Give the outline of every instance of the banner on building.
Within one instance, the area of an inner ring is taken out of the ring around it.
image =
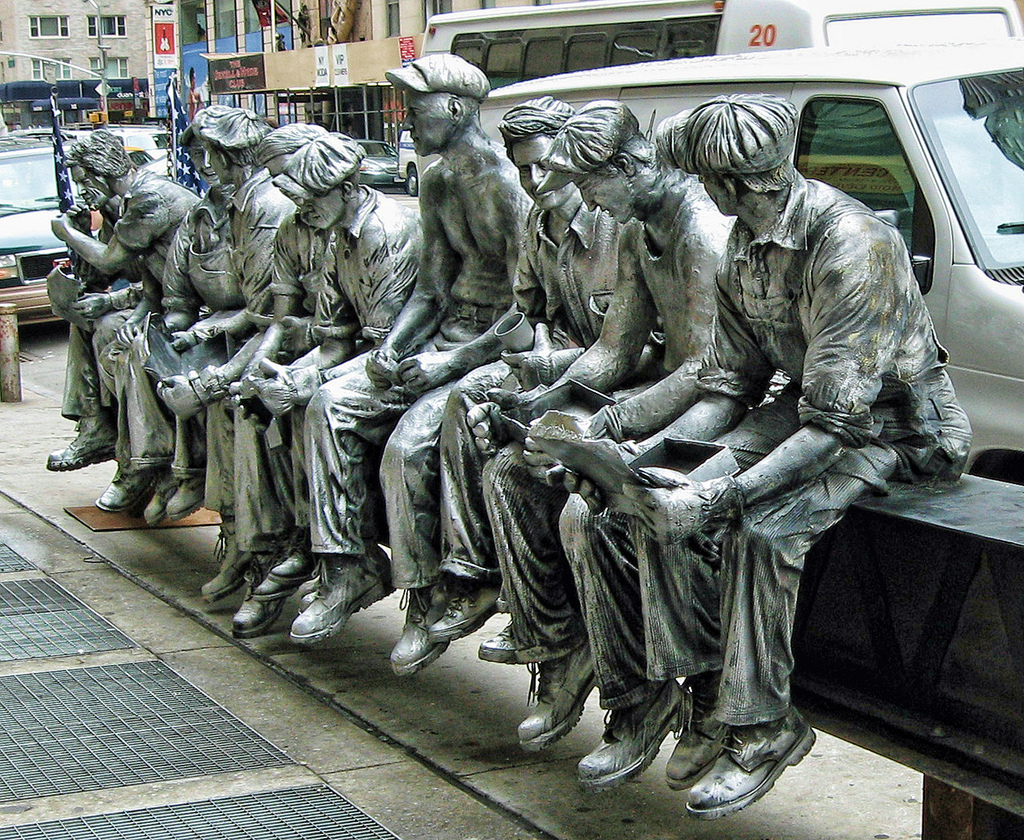
[[[153,50],[153,66],[157,69],[177,69],[179,64],[177,27],[178,11],[176,2],[152,6]]]
[[[351,85],[349,73],[348,50],[348,43],[340,43],[331,46],[331,84],[336,87],[342,87]]]
[[[210,90],[216,94],[238,93],[256,90],[263,90],[267,88],[263,53],[256,53],[215,60],[210,58]]]
[[[399,44],[399,51],[402,67],[408,64],[416,59],[416,45],[413,36],[400,36],[398,40]]]
[[[329,52],[330,48],[325,45],[314,47],[315,63],[315,72],[314,87],[329,87],[332,83],[331,60]]]

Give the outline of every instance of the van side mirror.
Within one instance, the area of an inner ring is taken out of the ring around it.
[[[933,259],[929,256],[916,254],[911,256],[912,269],[915,277],[923,294],[927,293],[930,289],[932,285],[933,265]]]

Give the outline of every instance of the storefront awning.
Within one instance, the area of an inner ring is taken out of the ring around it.
[[[87,97],[62,97],[58,99],[58,108],[64,109],[95,110],[99,108],[100,103],[98,99]],[[30,107],[32,112],[40,112],[50,110],[50,99],[38,99],[32,101]]]

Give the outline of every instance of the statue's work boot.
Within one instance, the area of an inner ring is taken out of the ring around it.
[[[111,483],[95,502],[96,507],[102,510],[110,512],[119,512],[128,511],[140,506],[152,492],[154,471],[150,468],[124,471],[119,469]]]
[[[47,457],[47,469],[53,471],[65,471],[76,470],[94,464],[110,460],[115,458],[116,429],[108,414],[84,416],[78,421],[76,438],[64,449],[55,451]]]
[[[656,756],[661,744],[669,730],[678,726],[681,708],[680,690],[674,680],[665,681],[653,696],[641,703],[628,708],[612,710],[608,716],[602,744],[577,764],[578,779],[583,789],[598,792],[616,787],[643,772]]]
[[[390,657],[391,666],[397,676],[407,676],[418,672],[436,660],[449,647],[449,642],[445,641],[436,642],[431,640],[428,630],[431,624],[441,618],[446,607],[447,599],[443,591],[437,585],[407,590],[404,597],[408,599],[406,607],[406,619],[402,634],[392,651]]]
[[[267,567],[254,560],[246,574],[248,584],[243,602],[232,618],[232,635],[236,638],[244,639],[255,638],[267,633],[282,611],[284,603],[283,599],[272,601],[260,601],[253,596],[252,580],[260,575],[259,569]]]
[[[185,518],[203,506],[205,494],[205,476],[196,476],[179,480],[176,491],[167,503],[165,514],[169,520],[175,521]]]
[[[666,767],[666,782],[672,790],[688,790],[715,762],[723,752],[729,727],[714,718],[713,714],[717,701],[718,689],[721,672],[714,672],[689,678],[685,690],[689,693],[692,704],[692,711],[688,725],[684,727]]]
[[[716,819],[736,812],[755,802],[768,792],[785,769],[800,762],[811,749],[815,741],[815,733],[795,709],[791,708],[784,718],[768,723],[739,727],[730,727],[723,753],[712,766],[691,788],[687,798],[686,810],[690,815],[702,819]]]
[[[537,710],[519,725],[518,732],[521,747],[528,751],[539,751],[551,745],[570,731],[581,718],[586,699],[595,685],[595,676],[589,643],[585,642],[570,653],[556,659],[539,663],[537,667]]]
[[[254,590],[254,596],[260,601],[283,600],[296,591],[311,578],[315,570],[315,562],[311,553],[303,547],[297,547],[287,553],[286,557],[271,568],[267,575]]]
[[[500,590],[496,587],[482,586],[478,582],[458,580],[450,589],[452,596],[442,617],[428,628],[431,640],[436,642],[451,641],[473,633],[483,625],[497,610],[497,602]]]
[[[251,564],[251,555],[247,552],[240,552],[237,547],[234,520],[229,520],[222,523],[216,553],[220,566],[217,575],[201,587],[201,595],[208,603],[213,603],[226,597],[246,583],[245,573]]]
[[[510,621],[497,635],[481,643],[478,650],[478,656],[481,660],[501,664],[518,664],[517,650],[512,633],[512,622]]]
[[[315,599],[293,620],[290,636],[293,641],[302,644],[314,644],[324,641],[340,632],[352,614],[386,596],[391,591],[379,575],[367,572],[363,566],[360,558],[344,557],[340,564],[335,560],[321,562],[321,576]]]
[[[166,518],[167,507],[170,500],[178,490],[178,481],[171,473],[169,469],[162,469],[155,481],[151,497],[142,514],[149,525],[157,525]]]

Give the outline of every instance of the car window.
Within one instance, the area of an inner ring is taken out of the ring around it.
[[[45,151],[37,155],[0,155],[0,211],[45,209],[57,207],[58,203],[53,155]]]
[[[397,151],[388,144],[378,141],[359,141],[367,155],[397,157]]]

